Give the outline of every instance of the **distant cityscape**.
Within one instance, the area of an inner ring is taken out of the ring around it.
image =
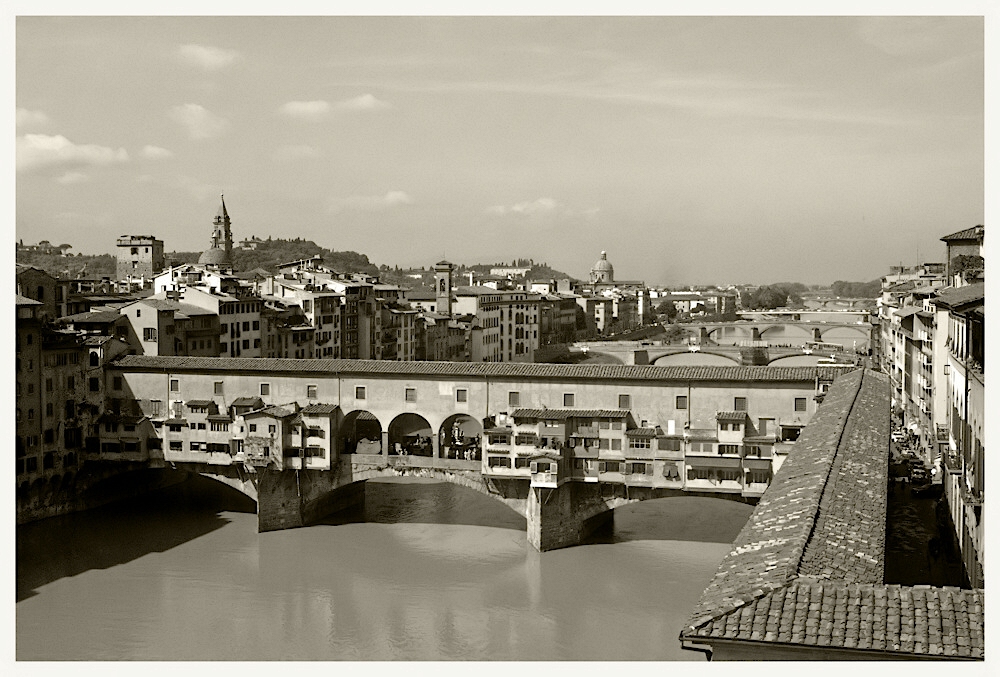
[[[206,232],[208,246],[195,261],[171,261],[156,234],[123,234],[116,242],[115,275],[87,276],[85,269],[55,271],[20,262],[16,265],[16,468],[18,524],[87,507],[82,490],[135,464],[213,474],[258,500],[261,531],[305,524],[314,510],[300,493],[298,512],[265,504],[257,477],[309,470],[333,479],[324,503],[361,473],[439,472],[523,505],[531,543],[541,551],[580,542],[585,501],[621,504],[676,492],[734,497],[753,503],[788,490],[780,468],[819,450],[808,433],[813,419],[830,424],[846,390],[879,403],[883,380],[891,390],[892,448],[880,476],[890,490],[898,480],[941,497],[967,591],[984,588],[983,532],[985,383],[983,225],[942,236],[944,261],[893,267],[876,282],[838,282],[825,290],[792,283],[670,289],[617,278],[608,251],[600,251],[583,281],[528,260],[505,265],[465,267],[442,259],[419,269],[372,268],[365,257],[350,253],[359,270],[338,270],[321,254],[295,249],[297,258],[238,271],[233,261],[240,252],[266,253],[273,240],[253,236],[234,244],[229,210],[223,196]],[[592,487],[557,522],[523,493],[568,484]],[[982,647],[959,640],[885,648],[897,655],[978,657]],[[727,656],[710,627],[697,621],[681,634],[681,641]],[[17,244],[18,257],[67,255],[71,245]],[[719,591],[710,586],[699,609],[725,615]],[[859,575],[881,586],[885,563]],[[837,386],[860,367],[880,374]],[[876,541],[884,537],[885,522],[871,526]],[[886,558],[884,546],[866,558]],[[762,528],[753,518],[744,531]],[[294,482],[280,491],[302,491]]]

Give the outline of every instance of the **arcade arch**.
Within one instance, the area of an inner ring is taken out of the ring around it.
[[[345,416],[340,428],[340,435],[342,454],[379,454],[382,450],[382,427],[378,418],[373,414],[365,410],[355,410]]]

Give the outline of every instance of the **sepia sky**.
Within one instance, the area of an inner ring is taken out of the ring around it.
[[[873,280],[893,265],[943,260],[942,235],[984,222],[984,25],[981,17],[110,17],[21,17],[16,22],[16,231],[27,242],[69,243],[80,253],[110,253],[119,234],[154,234],[172,252],[206,249],[220,192],[225,194],[236,240],[251,236],[304,237],[331,249],[364,252],[375,265],[427,266],[445,257],[461,264],[530,257],[581,278],[605,249],[619,279],[643,279],[652,284]]]

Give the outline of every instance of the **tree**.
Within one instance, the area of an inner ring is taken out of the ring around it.
[[[677,315],[677,309],[673,302],[668,300],[665,300],[657,306],[656,310],[659,315],[666,315],[669,322],[673,322]]]
[[[760,309],[769,310],[785,306],[788,298],[787,292],[780,287],[772,286],[764,286],[759,288],[751,294],[747,300],[747,307],[755,310]]]

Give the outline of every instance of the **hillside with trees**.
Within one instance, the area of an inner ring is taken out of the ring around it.
[[[850,282],[838,280],[834,282],[831,288],[831,292],[835,297],[848,298],[878,298],[881,294],[881,280],[875,280],[868,282]]]

